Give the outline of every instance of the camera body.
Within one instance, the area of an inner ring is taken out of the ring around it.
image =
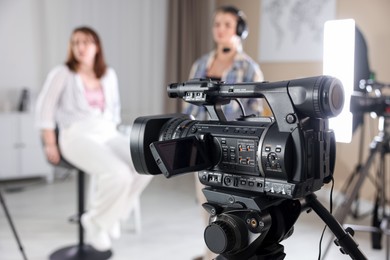
[[[340,81],[331,77],[322,76],[272,83],[264,82],[232,84],[201,79],[196,79],[181,83],[170,84],[167,88],[168,95],[172,98],[181,98],[190,104],[206,107],[210,120],[202,121],[194,120],[191,115],[177,114],[139,117],[134,122],[130,137],[130,149],[135,169],[140,173],[156,175],[161,173],[168,177],[191,172],[198,172],[199,179],[205,186],[203,192],[207,200],[202,206],[210,214],[209,223],[204,232],[205,243],[211,251],[220,255],[217,259],[282,259],[285,255],[279,242],[293,234],[293,227],[302,209],[300,199],[318,190],[332,178],[335,161],[335,142],[334,133],[328,127],[328,118],[340,114],[344,103],[344,92]],[[273,117],[259,117],[243,116],[235,121],[228,121],[223,111],[222,106],[240,98],[264,98],[272,109]]]
[[[334,134],[328,127],[328,118],[336,115],[341,112],[344,100],[342,84],[339,80],[326,76],[322,76],[272,83],[267,82],[230,84],[203,79],[196,79],[182,83],[170,84],[167,89],[169,97],[180,98],[192,104],[205,107],[211,120],[203,121],[194,120],[188,115],[180,114],[140,117],[134,121],[131,136],[131,152],[135,168],[139,173],[150,174],[163,174],[167,177],[190,172],[198,171],[199,179],[204,185],[225,191],[238,192],[290,199],[299,198],[318,190],[332,178],[335,160],[335,143]],[[221,107],[236,98],[265,98],[273,113],[273,117],[262,117],[258,118],[246,117],[233,121],[227,121]]]

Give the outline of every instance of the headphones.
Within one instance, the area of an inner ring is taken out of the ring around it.
[[[237,21],[236,34],[238,36],[243,40],[248,36],[249,32],[247,24],[245,20],[245,14],[240,10],[233,6],[222,6],[217,9],[217,11],[225,12],[226,13],[230,13],[236,16],[237,17]]]

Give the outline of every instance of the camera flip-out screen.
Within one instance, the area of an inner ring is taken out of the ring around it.
[[[167,177],[170,177],[182,173],[193,171],[197,171],[205,169],[211,166],[211,162],[207,157],[201,144],[194,135],[189,137],[181,138],[163,141],[153,142],[150,146],[153,156],[162,173]]]

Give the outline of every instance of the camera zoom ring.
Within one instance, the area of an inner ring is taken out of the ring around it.
[[[166,125],[163,129],[160,136],[161,136],[161,141],[165,140],[169,140],[173,139],[172,137],[175,129],[178,124],[177,122],[179,122],[179,123],[185,120],[184,118],[174,118],[170,120],[166,123]]]
[[[179,118],[175,118],[168,121],[161,132],[160,137],[160,141],[165,140],[169,140],[183,137],[187,135],[188,133],[188,126],[192,123],[190,122],[195,122],[194,120],[186,118],[180,117]]]
[[[320,93],[321,82],[319,78],[315,83],[314,87],[313,88],[313,98],[312,96],[313,103],[313,107],[315,114],[317,117],[321,117],[321,107],[320,103],[321,101],[321,97],[319,91]]]

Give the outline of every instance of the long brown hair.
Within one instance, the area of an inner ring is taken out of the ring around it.
[[[79,64],[75,57],[73,52],[72,49],[72,38],[75,33],[80,32],[85,34],[91,36],[97,48],[97,52],[95,58],[94,67],[94,71],[96,75],[97,78],[101,78],[104,74],[106,71],[107,66],[104,59],[102,44],[98,35],[93,29],[89,27],[84,26],[82,27],[78,27],[74,29],[71,35],[69,42],[67,59],[65,63],[71,71],[75,71],[76,73]]]

